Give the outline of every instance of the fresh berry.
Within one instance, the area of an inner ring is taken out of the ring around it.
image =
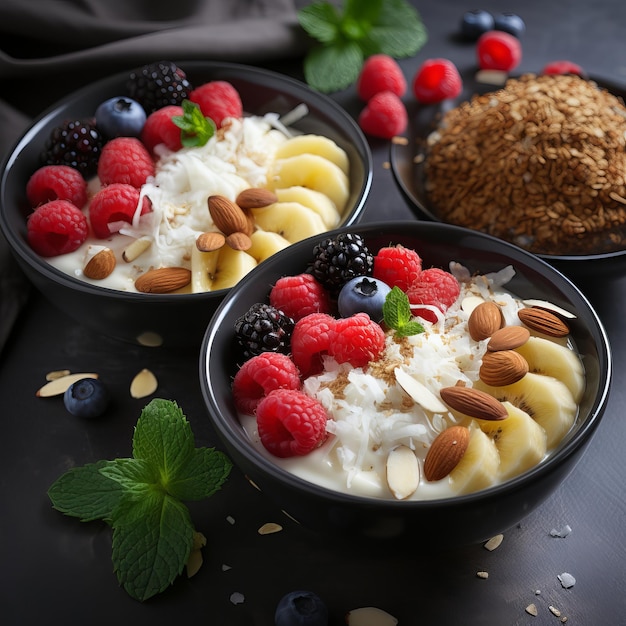
[[[46,142],[42,158],[43,164],[56,165],[66,165],[76,168],[86,180],[95,175],[100,154],[104,141],[102,136],[96,127],[94,121],[70,120],[54,128]]]
[[[111,139],[122,136],[133,137],[139,137],[146,120],[146,113],[141,104],[131,98],[121,97],[113,97],[101,103],[97,108],[95,114],[96,125],[106,139]]]
[[[524,34],[526,29],[526,25],[523,19],[517,14],[510,12],[505,12],[494,15],[494,29],[500,31],[508,33],[518,38],[522,37]]]
[[[305,455],[320,446],[327,439],[326,424],[328,417],[326,410],[318,400],[309,396],[300,390],[284,389],[277,389],[272,391],[259,402],[256,409],[256,416],[259,438],[266,449],[275,456],[282,458]]]
[[[461,36],[470,41],[475,41],[484,33],[494,29],[494,16],[486,10],[479,9],[466,12],[462,17],[460,27]]]
[[[67,200],[53,200],[38,207],[29,217],[27,223],[27,236],[29,244],[34,251],[44,257],[50,257],[72,252],[79,248],[85,241],[89,233],[89,227],[86,217],[80,209]]]
[[[181,135],[181,129],[171,119],[176,116],[183,116],[184,112],[182,106],[171,105],[162,108],[150,114],[147,119],[142,131],[141,140],[150,152],[154,153],[155,147],[163,143],[169,151],[177,151],[182,148]]]
[[[235,335],[237,342],[243,349],[243,354],[246,359],[263,352],[274,352],[289,353],[291,337],[294,327],[294,320],[278,309],[266,303],[255,303],[241,316],[235,321]]]
[[[423,104],[430,104],[440,102],[444,100],[456,98],[461,93],[462,87],[462,79],[455,65],[450,60],[443,58],[435,58],[424,61],[414,76],[413,85],[413,92],[417,100]]]
[[[363,65],[357,81],[356,87],[359,97],[366,102],[378,93],[385,91],[390,91],[400,98],[405,94],[407,85],[405,77],[399,65],[395,59],[385,54],[374,54],[366,59]]]
[[[328,608],[318,595],[310,591],[302,590],[288,592],[280,600],[275,611],[274,622],[275,626],[328,626]]]
[[[429,268],[422,271],[417,281],[411,285],[407,292],[413,315],[419,316],[428,321],[435,323],[439,317],[434,311],[420,307],[419,305],[426,305],[433,306],[443,313],[455,302],[460,292],[460,286],[457,279],[451,273],[439,268]]]
[[[301,387],[299,372],[292,360],[285,354],[274,352],[264,352],[254,356],[245,362],[237,372],[233,380],[232,389],[236,408],[241,413],[253,415],[260,400],[273,390],[278,388],[297,389]]]
[[[368,248],[364,240],[360,235],[353,233],[341,233],[333,237],[326,238],[313,248],[313,259],[310,271],[313,275],[333,296],[337,295],[344,284],[356,276],[371,275],[373,269],[374,257]]]
[[[522,55],[522,48],[519,39],[508,33],[494,30],[483,34],[478,40],[476,48],[479,68],[483,70],[496,70],[508,72],[516,68],[521,61]]]
[[[422,260],[418,253],[414,250],[400,245],[383,247],[379,249],[374,258],[373,276],[378,279],[381,280],[391,287],[397,287],[406,292],[411,284],[417,280],[422,269]]]
[[[363,132],[371,136],[385,139],[389,139],[404,132],[408,123],[408,116],[406,108],[401,99],[394,93],[390,91],[384,91],[376,94],[370,99],[359,115],[358,120],[359,125]]]
[[[333,331],[336,321],[332,316],[324,313],[314,313],[306,316],[297,321],[294,327],[291,339],[291,349],[292,359],[303,377],[320,373],[323,369],[323,356],[329,352],[333,336]]]
[[[126,223],[131,224],[140,200],[140,190],[131,185],[122,183],[114,183],[104,187],[95,194],[91,201],[89,208],[89,220],[95,236],[101,239],[106,239],[116,232]],[[149,198],[144,198],[141,211],[141,216],[151,210]]]
[[[67,200],[79,208],[83,207],[87,200],[87,183],[78,170],[72,167],[63,165],[48,165],[40,168],[34,172],[27,183],[26,194],[32,208],[55,199]]]
[[[281,277],[271,289],[269,299],[271,305],[281,310],[295,321],[311,313],[330,313],[331,305],[328,293],[315,277],[307,273],[303,273],[298,275]]]
[[[169,105],[180,105],[184,100],[188,99],[193,87],[187,78],[186,73],[174,63],[170,61],[161,61],[156,63],[147,64],[137,71],[133,71],[129,76],[126,85],[129,97],[139,102],[143,107],[147,114]]]
[[[586,73],[580,65],[567,60],[556,60],[545,65],[542,70],[542,74],[556,75],[567,74],[572,74],[584,77]]]
[[[128,184],[140,189],[148,178],[155,175],[155,166],[151,154],[141,141],[134,137],[117,137],[106,143],[102,150],[98,165],[97,173],[102,185],[109,185],[115,183]]]
[[[73,416],[89,419],[100,417],[107,409],[109,402],[109,394],[103,383],[98,378],[84,378],[73,383],[64,393],[63,400],[66,408]]]
[[[223,121],[227,118],[241,118],[243,114],[243,108],[240,96],[238,92],[230,82],[217,80],[203,84],[192,91],[189,97],[190,101],[196,103],[204,116],[210,118],[215,124],[217,128],[221,128]]]
[[[347,318],[337,319],[333,330],[331,346],[328,353],[339,363],[348,363],[354,367],[364,367],[370,362],[378,359],[385,347],[385,334],[380,325],[374,321],[366,313],[358,313]]]
[[[377,278],[365,276],[360,276],[354,278],[346,283],[342,288],[339,294],[337,303],[340,317],[349,317],[357,313],[367,313],[370,318],[376,322],[382,322],[383,318],[383,308],[387,294],[390,292],[391,288],[385,283]]]

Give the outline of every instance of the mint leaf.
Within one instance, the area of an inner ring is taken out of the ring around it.
[[[184,147],[199,147],[204,146],[215,133],[216,126],[213,120],[203,115],[200,108],[196,103],[186,100],[182,102],[183,116],[173,116],[171,121],[181,129],[181,142]]]
[[[219,489],[225,481],[232,466],[230,460],[222,453],[211,448],[197,448],[188,462],[182,474],[168,484],[170,494],[182,500],[194,501],[209,497]]]
[[[395,285],[388,294],[383,305],[383,316],[385,324],[390,328],[394,330],[398,336],[402,337],[417,334],[424,332],[423,326],[418,322],[413,319],[410,308],[410,303],[407,294]]]
[[[348,87],[356,81],[364,60],[363,54],[359,45],[353,42],[343,42],[331,47],[318,47],[310,51],[307,55],[304,62],[304,74],[306,82],[313,87],[323,92],[337,91]],[[333,68],[332,72],[328,71],[329,66]]]
[[[150,464],[140,459],[128,458],[123,458],[108,462],[101,470],[101,474],[107,478],[116,482],[127,492],[137,490],[143,493],[145,485],[155,485],[158,481],[158,475]]]
[[[329,43],[336,40],[340,31],[341,18],[335,7],[327,2],[316,2],[301,9],[298,13],[298,20],[303,29],[313,38],[324,43]]]

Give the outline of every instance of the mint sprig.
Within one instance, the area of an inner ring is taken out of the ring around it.
[[[112,561],[119,582],[133,598],[143,601],[167,589],[182,572],[193,546],[194,527],[184,500],[201,500],[214,494],[226,480],[233,465],[223,453],[211,448],[196,448],[191,426],[176,402],[155,398],[143,410],[134,430],[132,458],[105,460],[70,469],[53,483],[47,492],[53,507],[66,515],[76,517],[83,521],[103,520],[113,528]]]
[[[199,106],[195,103],[188,100],[184,100],[181,105],[183,110],[183,116],[172,116],[173,123],[181,129],[181,142],[184,147],[199,147],[204,146],[215,133],[216,126],[213,120],[203,115]]]
[[[409,299],[405,292],[395,285],[387,295],[383,307],[383,313],[384,323],[390,328],[394,330],[396,335],[400,337],[415,335],[424,332],[424,327],[412,317]]]
[[[342,12],[326,0],[321,0],[299,9],[298,14],[299,24],[317,43],[312,46],[304,59],[304,77],[309,86],[321,92],[331,92],[346,88],[356,82],[365,59],[377,52],[397,58],[414,56],[427,41],[427,31],[417,10],[405,0],[345,0]]]

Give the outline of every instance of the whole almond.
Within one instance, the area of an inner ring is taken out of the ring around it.
[[[196,248],[202,252],[209,252],[220,249],[226,242],[226,238],[222,232],[206,232],[199,235],[196,240]]]
[[[241,232],[236,232],[231,234],[226,237],[226,244],[235,250],[248,250],[252,245],[252,241],[249,236],[245,233]]]
[[[181,267],[166,267],[147,271],[135,280],[135,286],[139,292],[161,294],[171,292],[186,286],[191,282],[191,270]]]
[[[236,232],[244,232],[250,235],[249,228],[249,221],[244,211],[234,202],[224,196],[218,195],[213,195],[208,197],[208,209],[215,225],[226,236]]]
[[[554,314],[547,310],[537,307],[522,308],[518,312],[518,318],[528,327],[549,336],[556,337],[566,337],[569,333],[569,328],[566,323]]]
[[[506,408],[500,401],[486,392],[475,388],[457,385],[440,389],[440,394],[443,401],[453,409],[470,417],[488,420],[498,420],[505,419],[508,415]]]
[[[268,189],[262,188],[248,188],[239,193],[236,199],[236,204],[244,210],[256,208],[261,208],[276,203],[278,199],[275,193]]]
[[[512,325],[501,328],[492,334],[487,345],[488,351],[512,350],[521,346],[529,339],[530,333],[528,329],[520,325]]]
[[[427,452],[424,463],[424,475],[427,481],[437,481],[442,479],[448,475],[457,465],[465,453],[469,443],[470,433],[469,429],[463,426],[453,426],[444,430],[435,438]]]
[[[94,254],[88,261],[83,269],[83,274],[88,278],[95,280],[101,280],[109,276],[115,268],[116,264],[116,260],[115,255],[111,249],[105,247]]]
[[[525,358],[519,353],[512,350],[501,350],[493,352],[486,352],[483,357],[479,372],[479,376],[482,381],[488,385],[496,387],[512,384],[524,377],[529,370],[529,365]]]
[[[474,307],[468,319],[468,330],[471,337],[476,341],[480,341],[489,337],[497,330],[504,326],[504,319],[501,309],[496,303],[490,301],[486,301]]]

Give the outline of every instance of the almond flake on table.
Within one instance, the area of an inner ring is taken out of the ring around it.
[[[574,586],[576,581],[575,577],[569,573],[565,572],[557,576],[563,588],[568,589]]]
[[[490,539],[484,544],[484,548],[490,551],[497,549],[501,544],[503,540],[503,534],[498,534]]]
[[[271,534],[279,532],[283,530],[282,526],[276,523],[270,522],[261,526],[258,530],[258,534],[263,535]]]
[[[564,538],[568,536],[572,531],[572,528],[568,525],[566,524],[560,529],[553,528],[550,532],[550,536],[557,538]]]
[[[235,605],[244,603],[245,597],[242,593],[238,592],[233,592],[230,597],[230,601]]]

